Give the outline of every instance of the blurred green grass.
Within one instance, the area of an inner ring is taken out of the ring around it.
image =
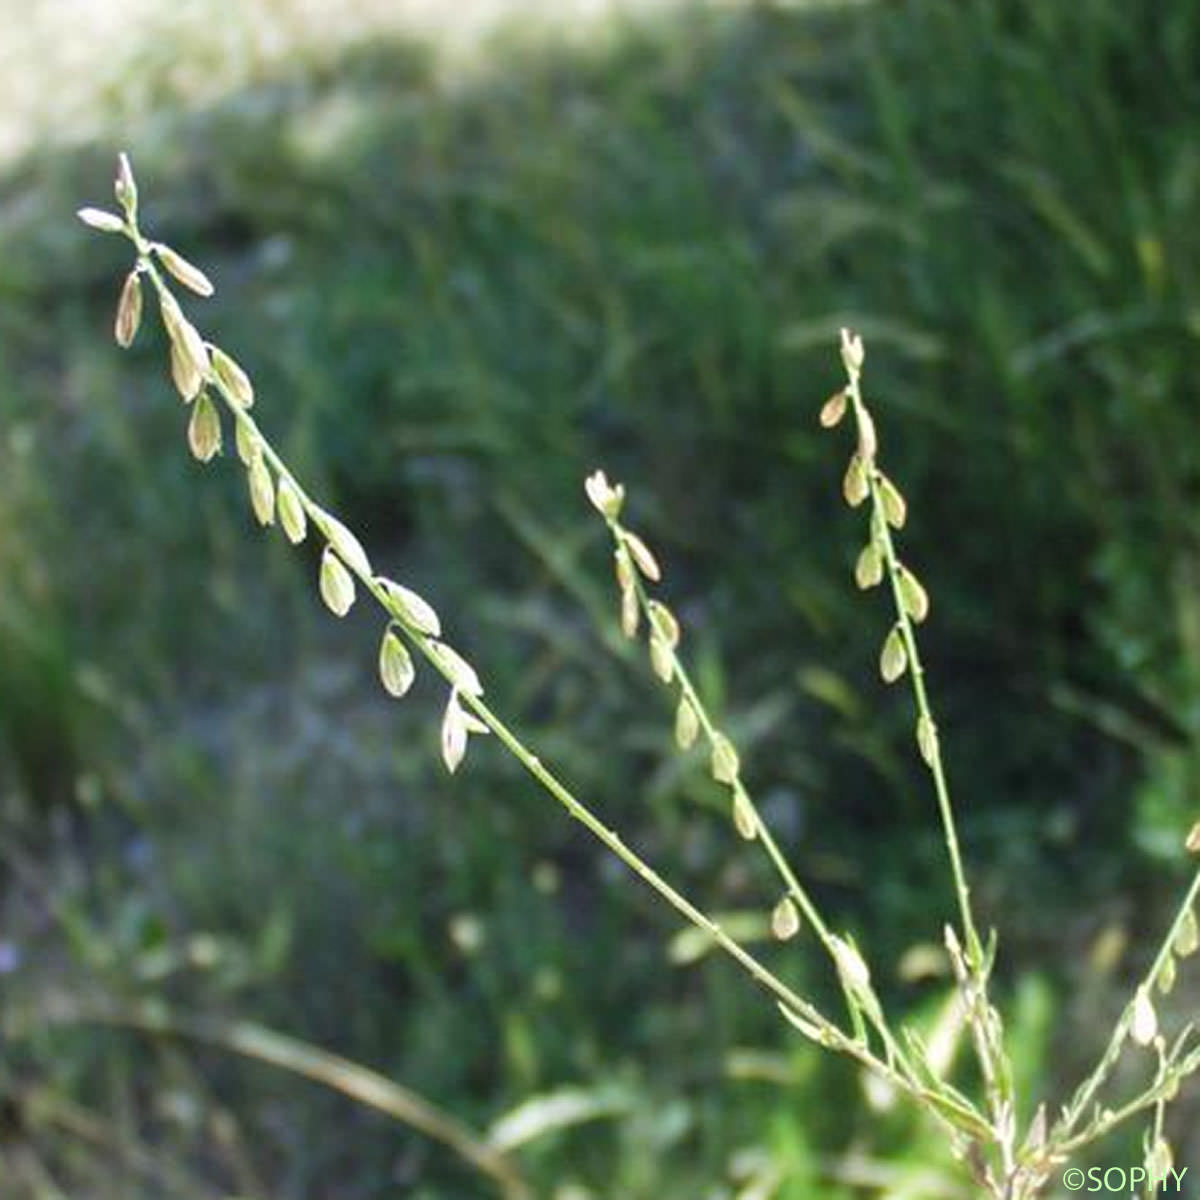
[[[627,1088],[633,1112],[539,1142],[523,1158],[540,1183],[613,1196],[730,1195],[733,1159],[757,1147],[790,1174],[782,1196],[835,1195],[848,1164],[892,1156],[912,1170],[944,1157],[903,1121],[874,1122],[851,1079],[782,1040],[770,1013],[725,966],[665,966],[670,924],[492,754],[452,787],[435,771],[433,695],[399,711],[372,697],[370,630],[326,622],[310,594],[312,563],[253,531],[235,472],[193,466],[152,337],[122,356],[106,341],[120,255],[72,224],[75,206],[101,198],[118,146],[134,155],[155,232],[206,266],[219,284],[203,320],[256,376],[265,424],[382,559],[433,596],[521,726],[635,840],[718,909],[764,907],[769,885],[735,850],[704,781],[672,760],[668,714],[637,663],[610,653],[608,555],[580,494],[583,475],[600,463],[631,488],[633,508],[662,555],[708,691],[724,710],[799,866],[885,963],[935,933],[948,903],[925,784],[908,751],[908,710],[875,687],[873,657],[886,617],[848,582],[858,525],[838,508],[839,452],[815,427],[815,409],[838,381],[832,338],[841,322],[862,329],[885,452],[910,500],[912,557],[934,594],[929,661],[984,912],[1031,975],[1007,980],[1030,1077],[1059,1085],[1086,1058],[1086,1037],[1044,1054],[1052,1021],[1099,1030],[1179,871],[1179,841],[1195,813],[1200,627],[1196,395],[1199,15],[1181,0],[1143,9],[1108,0],[1064,6],[912,0],[896,5],[697,11],[622,24],[551,49],[514,31],[489,41],[470,69],[448,73],[437,51],[389,32],[317,37],[296,24],[271,53],[239,57],[193,12],[179,29],[110,60],[86,124],[54,120],[0,175],[0,731],[6,820],[82,802],[86,845],[38,830],[34,895],[8,872],[3,936],[23,949],[6,989],[26,1001],[64,989],[166,998],[252,1017],[372,1064],[480,1127],[520,1100],[566,1083]],[[327,1098],[237,1065],[111,1035],[70,1034],[21,1053],[0,1086],[44,1081],[113,1115],[112,1142],[157,1146],[215,1186],[245,1189],[257,1171],[275,1195],[467,1195],[475,1185],[438,1151]],[[45,1131],[29,1140],[88,1195],[142,1195],[137,1173],[108,1178]],[[761,1048],[795,1089],[726,1078],[736,1047]],[[214,1131],[214,1111],[233,1113],[255,1172]],[[1104,972],[1091,949],[1103,933],[1131,943]],[[934,997],[892,976],[884,986],[916,1011]],[[218,937],[216,963],[182,953],[199,933]],[[51,918],[75,914],[69,954]],[[818,991],[803,953],[787,966]],[[158,1112],[183,1097],[192,1123]]]

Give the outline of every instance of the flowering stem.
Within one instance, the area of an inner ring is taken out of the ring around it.
[[[1077,1092],[1055,1128],[1054,1136],[1064,1139],[1069,1138],[1102,1086],[1106,1083],[1121,1054],[1133,1020],[1134,1002],[1131,998],[1119,1019],[1098,1065]],[[1142,978],[1134,994],[1148,993],[1164,967],[1186,922],[1195,919],[1194,908],[1200,895],[1200,870],[1197,870],[1151,965]],[[1121,1110],[1122,1116],[1130,1114]]]

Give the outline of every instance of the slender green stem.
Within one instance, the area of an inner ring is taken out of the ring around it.
[[[439,654],[435,641],[397,610],[383,580],[370,573],[369,564],[343,560],[343,564],[371,594],[424,659],[457,691],[460,699],[552,797],[575,819],[688,922],[701,929],[825,1047],[849,1056],[899,1090],[922,1102],[938,1119],[975,1137],[987,1136],[988,1125],[971,1104],[921,1085],[901,1056],[905,1071],[898,1071],[891,1060],[881,1060],[862,1039],[852,1038],[788,985],[655,870],[564,785],[478,695],[459,690],[454,671]],[[288,481],[309,518],[324,535],[329,533],[329,516],[307,494],[245,407],[218,385],[215,391],[256,450],[281,480]],[[833,942],[823,921],[755,811],[755,821],[774,862],[828,950]],[[143,237],[131,214],[127,231],[138,252],[138,269],[149,277],[161,300],[168,300],[172,295],[152,255],[152,245]],[[210,370],[204,382],[214,381]],[[889,1055],[895,1043],[889,1041]]]
[[[892,539],[881,496],[878,472],[872,462],[867,464],[873,522],[877,525],[899,626],[907,655],[914,696],[919,718],[925,720],[936,732],[936,727],[924,680],[924,669],[912,622],[903,598],[900,581],[902,568]],[[972,910],[969,886],[963,862],[945,768],[941,757],[940,740],[935,735],[928,764],[932,777],[955,889],[960,917],[970,962],[977,971],[982,968],[983,952]],[[848,386],[856,417],[865,412],[859,372],[851,370],[848,374]]]
[[[866,1030],[862,1013],[838,967],[838,958],[831,932],[817,905],[792,868],[741,777],[740,770],[730,786],[734,800],[750,817],[751,829],[784,885],[787,894],[793,899],[834,965],[856,1036],[860,1040],[866,1040]],[[719,733],[680,655],[660,623],[641,577],[634,573],[634,586],[640,607],[650,627],[658,633],[671,663],[673,681],[678,683],[681,695],[691,707],[710,747],[715,747]],[[895,1039],[885,1027],[881,1032],[891,1058],[904,1064],[905,1069],[915,1080],[915,1075]],[[616,544],[628,553],[626,531],[619,521],[610,517],[608,524]]]
[[[1200,871],[1198,869],[1150,967],[1135,990],[1134,998],[1129,1001],[1115,1027],[1108,1044],[1096,1068],[1082,1086],[1056,1126],[1052,1138],[1066,1139],[1072,1133],[1101,1088],[1106,1083],[1119,1059],[1132,1023],[1135,1000],[1140,991],[1151,988],[1163,968],[1181,929],[1195,905],[1200,894]]]

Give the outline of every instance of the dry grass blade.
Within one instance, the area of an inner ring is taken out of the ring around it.
[[[201,1042],[303,1076],[387,1115],[446,1146],[482,1174],[488,1177],[507,1200],[531,1200],[532,1194],[513,1163],[479,1135],[423,1097],[375,1071],[329,1051],[251,1022],[174,1015],[157,1008],[152,1011],[104,1007],[84,1010],[64,1010],[41,1018],[59,1023],[109,1025]]]

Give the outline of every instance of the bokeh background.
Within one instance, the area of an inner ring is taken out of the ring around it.
[[[427,593],[488,679],[495,704],[627,838],[820,1000],[830,983],[808,940],[766,945],[773,881],[732,832],[702,763],[674,754],[668,701],[616,631],[607,539],[580,486],[598,464],[630,488],[629,516],[659,550],[703,691],[741,744],[748,778],[812,890],[869,951],[886,999],[926,1030],[938,1027],[948,989],[935,944],[952,905],[932,800],[911,746],[910,700],[879,683],[874,663],[888,613],[849,578],[863,530],[838,497],[845,445],[816,428],[816,409],[839,382],[837,327],[861,329],[885,456],[911,503],[905,545],[934,597],[924,644],[981,913],[1002,930],[999,986],[1026,1100],[1062,1101],[1094,1057],[1189,873],[1182,840],[1200,808],[1200,9],[1190,0],[921,0],[772,4],[159,0],[4,0],[0,16],[0,1196],[469,1199],[496,1187],[440,1141],[301,1075],[317,1046],[373,1068],[512,1153],[535,1194],[556,1200],[966,1196],[941,1139],[796,1037],[731,965],[714,960],[490,744],[451,782],[437,762],[438,689],[388,703],[373,678],[378,624],[359,611],[339,624],[315,598],[315,560],[254,525],[235,465],[191,462],[157,329],[122,354],[110,334],[125,245],[80,227],[74,209],[108,201],[116,151],[133,156],[147,227],[209,270],[218,289],[192,316],[254,374],[262,424],[313,489],[361,533],[378,564]],[[1173,1110],[1177,1163],[1200,1169],[1196,1098]],[[1138,1162],[1137,1134],[1097,1150],[1096,1162]],[[1200,981],[1184,973],[1171,1004],[1194,1012]]]

